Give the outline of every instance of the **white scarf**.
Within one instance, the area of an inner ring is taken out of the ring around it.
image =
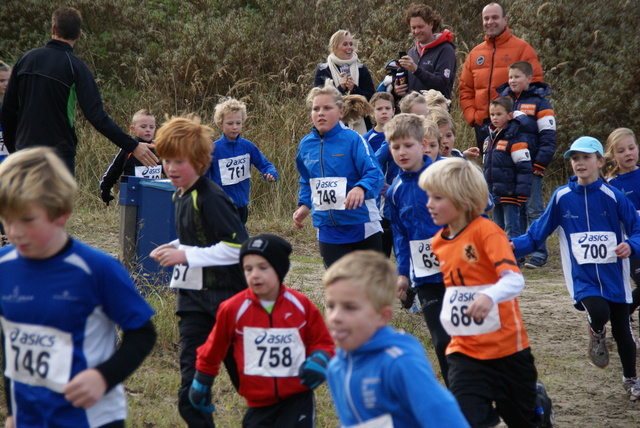
[[[353,79],[355,85],[359,87],[359,69],[357,63],[358,58],[356,53],[354,51],[350,60],[344,60],[340,59],[332,53],[327,57],[327,63],[331,72],[332,78],[335,86],[338,87],[340,86],[340,73],[338,67],[344,65],[349,65],[350,74]]]

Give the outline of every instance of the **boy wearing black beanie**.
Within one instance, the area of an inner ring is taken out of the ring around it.
[[[335,347],[320,312],[312,302],[301,293],[285,286],[283,281],[290,267],[289,257],[292,251],[291,245],[281,237],[270,234],[262,234],[245,241],[240,249],[240,262],[249,288],[222,303],[219,307],[217,321],[205,344],[198,348],[195,377],[190,392],[190,399],[195,408],[212,413],[215,409],[211,401],[211,387],[229,347],[233,345],[235,359],[239,370],[240,380],[239,393],[247,400],[248,408],[242,423],[243,427],[269,426],[276,427],[287,426],[314,427],[315,404],[312,390],[325,380],[327,363],[335,352]]]

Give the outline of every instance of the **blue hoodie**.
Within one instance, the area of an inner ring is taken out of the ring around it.
[[[633,205],[620,191],[606,184],[600,179],[586,186],[577,184],[577,177],[573,176],[569,180],[568,184],[557,189],[554,193],[543,215],[532,223],[526,234],[512,240],[515,248],[515,256],[521,257],[534,251],[557,229],[564,274],[567,287],[577,309],[583,310],[582,305],[577,303],[586,297],[598,296],[615,303],[631,303],[631,291],[629,279],[629,260],[617,258],[612,251],[618,243],[626,242],[631,246],[632,254],[640,254],[640,218]],[[606,263],[602,263],[607,255],[613,258]],[[615,237],[615,242],[607,246]]]
[[[428,155],[424,155],[424,166],[418,172],[402,171],[387,192],[387,203],[391,215],[390,219],[393,230],[394,247],[398,268],[398,273],[412,279],[414,287],[420,286],[426,283],[443,283],[442,275],[437,267],[438,273],[427,276],[420,275],[420,266],[429,269],[439,266],[437,260],[431,251],[424,249],[425,245],[419,246],[425,251],[420,251],[421,259],[418,266],[414,265],[417,256],[412,258],[411,242],[423,241],[433,237],[441,227],[434,224],[426,205],[428,201],[427,193],[419,187],[418,182],[420,175],[432,162]]]
[[[349,352],[338,350],[337,355],[330,361],[327,378],[328,384],[342,425],[347,427],[386,415],[391,415],[394,428],[414,428],[418,427],[433,428],[464,428],[469,426],[452,394],[437,381],[421,343],[411,335],[397,332],[388,325],[378,330],[369,341],[356,350]]]
[[[358,225],[381,220],[376,200],[382,188],[384,177],[368,143],[360,135],[338,123],[335,127],[328,131],[322,137],[315,128],[301,140],[296,159],[297,168],[300,174],[299,185],[300,183],[298,206],[305,205],[312,209],[314,227]],[[315,178],[346,178],[346,194],[356,186],[361,187],[365,192],[365,201],[361,207],[354,209],[340,209],[318,210],[313,202],[313,198],[319,190],[311,188],[311,181]]]
[[[262,174],[270,174],[277,180],[278,174],[275,168],[252,142],[239,136],[236,140],[230,140],[223,134],[221,138],[214,143],[213,159],[210,166],[205,175],[221,187],[224,191],[233,201],[236,206],[240,208],[248,206],[250,193],[250,173],[251,165],[255,166]],[[225,180],[221,175],[221,171],[225,173]]]

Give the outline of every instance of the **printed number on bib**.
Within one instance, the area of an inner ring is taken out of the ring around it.
[[[614,232],[583,232],[579,233],[572,233],[570,236],[572,253],[578,264],[599,264],[614,263],[618,260],[614,250],[617,246],[617,240]]]
[[[391,414],[385,414],[380,416],[362,423],[350,426],[350,428],[394,428],[393,420]]]
[[[425,277],[440,273],[439,263],[431,248],[431,242],[433,238],[429,238],[431,239],[410,241],[411,259],[413,265],[413,269],[416,277],[419,278]]]
[[[297,328],[265,328],[244,327],[243,332],[244,358],[244,374],[268,377],[290,377],[297,376],[299,368],[305,359],[305,348]]]
[[[344,202],[346,198],[347,179],[344,177],[323,177],[319,178],[313,178],[310,180],[310,184],[313,200],[313,204],[316,211],[337,210],[345,210],[345,206]]]
[[[218,160],[218,165],[219,167],[222,185],[225,186],[236,184],[250,178],[250,154],[245,154],[239,156]]]
[[[57,392],[61,393],[63,388],[70,380],[73,352],[73,342],[71,333],[65,332],[55,328],[45,326],[15,323],[1,317],[2,328],[5,336],[5,376],[17,382],[35,386],[45,387]]]
[[[498,305],[494,304],[488,315],[483,320],[477,320],[467,315],[468,309],[480,292],[491,286],[489,285],[481,286],[454,286],[446,288],[440,318],[443,327],[449,335],[462,336],[468,336],[485,334],[497,331],[501,326]]]
[[[174,265],[174,267],[170,284],[170,288],[194,290],[202,290],[203,286],[203,269],[200,267],[196,268],[190,267],[185,264],[177,264],[179,265]],[[184,250],[192,247],[193,246],[181,245],[180,244],[179,249]]]
[[[135,166],[135,176],[138,177],[150,179],[160,179],[161,177],[162,168],[160,164],[152,167],[142,166]]]

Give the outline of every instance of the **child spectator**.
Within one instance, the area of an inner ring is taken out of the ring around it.
[[[605,157],[612,163],[610,168],[606,173],[609,184],[621,191],[632,203],[637,211],[640,212],[640,168],[638,168],[639,149],[635,135],[632,130],[625,128],[616,128],[609,136],[607,140]],[[640,305],[640,261],[636,258],[630,258],[630,268],[631,276],[636,286],[632,293],[632,304],[630,308],[631,315]]]
[[[609,320],[623,369],[623,386],[633,402],[640,397],[640,383],[636,375],[636,347],[631,328],[629,314],[629,305],[632,301],[629,277],[629,256],[640,253],[640,219],[632,203],[618,190],[605,184],[599,176],[605,162],[601,143],[595,138],[583,136],[574,141],[564,157],[569,160],[576,176],[570,177],[568,184],[557,189],[554,193],[547,208],[541,217],[531,225],[526,234],[512,241],[517,256],[523,256],[531,252],[556,229],[560,239],[561,254],[567,287],[576,309],[586,311],[589,324],[589,358],[596,367],[605,368],[609,363],[609,352],[606,346],[606,324]]]
[[[424,131],[424,138],[426,143],[424,149],[424,154],[428,155],[433,163],[441,159],[440,152],[441,140],[441,136],[440,132],[436,123],[432,121],[425,118],[423,121]]]
[[[315,427],[315,407],[313,390],[325,380],[328,362],[335,352],[333,342],[319,310],[305,295],[285,286],[283,282],[290,265],[289,257],[292,251],[291,245],[279,236],[264,233],[250,239],[243,244],[240,253],[240,261],[249,288],[220,304],[216,323],[205,344],[198,348],[196,372],[189,396],[193,405],[205,412],[211,412],[215,409],[211,402],[211,389],[214,379],[218,375],[221,363],[229,348],[233,350],[236,363],[240,370],[240,393],[247,401],[248,409],[242,423],[242,427]]]
[[[108,206],[110,201],[114,199],[111,190],[118,181],[122,175],[139,177],[151,179],[160,179],[162,174],[162,166],[146,167],[136,158],[122,149],[120,149],[105,172],[99,184],[102,199]],[[155,117],[146,109],[141,109],[133,115],[132,122],[130,126],[130,130],[137,142],[149,143],[150,150],[155,154],[153,140],[156,128]]]
[[[381,254],[371,251],[358,251],[347,255],[329,268],[323,277],[327,323],[339,349],[336,357],[331,360],[327,377],[330,390],[342,426],[411,427],[469,427],[454,398],[436,379],[422,345],[411,335],[395,331],[387,325],[392,316],[396,290],[397,275],[395,267]]]
[[[371,97],[370,104],[373,110],[373,115],[375,122],[375,127],[368,131],[363,137],[370,145],[374,153],[378,151],[381,146],[385,141],[384,128],[387,122],[394,116],[395,112],[393,96],[386,92],[377,92]]]
[[[433,239],[431,247],[439,262],[446,289],[440,320],[452,339],[446,351],[449,368],[449,387],[472,427],[488,427],[498,425],[501,416],[508,427],[550,427],[554,423],[551,403],[541,382],[537,381],[537,372],[520,312],[517,297],[526,285],[504,232],[495,224],[481,215],[487,202],[488,194],[486,183],[478,166],[457,157],[433,164],[422,173],[418,185],[428,193],[428,208],[434,223],[444,227]]]
[[[151,320],[153,311],[138,293],[129,274],[116,259],[70,237],[65,230],[65,225],[71,214],[74,196],[77,186],[70,172],[51,148],[38,147],[19,151],[8,157],[0,166],[0,215],[12,245],[0,249],[0,312],[4,341],[3,352],[6,398],[8,410],[7,427],[24,426],[125,427],[126,397],[122,382],[135,371],[152,349],[157,336]],[[118,340],[116,325],[123,329],[122,339]]]
[[[434,89],[425,90],[421,91],[421,92],[425,98],[430,109],[438,107],[443,109],[448,112],[451,104],[451,100],[447,99],[440,91]]]
[[[508,238],[513,238],[520,235],[520,206],[525,202],[531,191],[531,160],[528,147],[530,139],[527,135],[520,132],[520,121],[513,118],[512,103],[511,99],[507,97],[500,97],[490,102],[490,118],[492,124],[489,128],[490,134],[485,141],[483,151],[484,175],[495,204],[493,212],[493,219],[506,233]]]
[[[395,115],[394,98],[389,92],[376,92],[372,97],[370,103],[373,109],[373,115],[376,123],[374,128],[367,132],[363,137],[369,144],[376,155],[381,146],[385,143],[384,128],[385,124]],[[382,218],[381,224],[383,231],[383,251],[389,258],[393,244],[392,232],[388,216],[385,212],[385,195],[390,183],[387,179],[387,172],[389,167],[388,162],[392,161],[389,156],[380,165],[385,176],[385,181],[380,196],[380,211]]]
[[[532,163],[532,170],[531,193],[526,203],[521,206],[520,221],[521,232],[525,233],[528,225],[541,216],[544,209],[542,194],[542,181],[545,170],[552,160],[555,151],[556,131],[556,123],[552,106],[546,98],[551,94],[551,89],[548,84],[540,82],[532,82],[534,75],[533,66],[527,61],[518,61],[508,67],[509,81],[496,89],[499,95],[510,97],[513,102],[513,110],[526,115],[530,120],[521,128],[521,132],[527,133],[533,136],[529,149]],[[538,269],[546,264],[548,253],[544,241],[525,264],[525,268]]]
[[[395,161],[401,167],[402,171],[389,189],[387,203],[389,207],[391,222],[393,230],[395,255],[398,266],[398,276],[397,280],[398,296],[401,300],[406,301],[409,286],[414,290],[413,294],[418,295],[423,315],[429,330],[444,382],[448,384],[448,368],[445,356],[445,350],[450,340],[449,336],[444,330],[439,319],[444,293],[444,285],[438,261],[431,249],[432,238],[440,228],[433,223],[426,207],[428,200],[426,193],[419,188],[418,179],[422,171],[432,164],[432,160],[423,153],[427,143],[424,124],[426,120],[421,116],[409,114],[400,114],[392,119],[386,127],[385,134]]]
[[[382,189],[383,176],[369,145],[356,132],[344,128],[340,122],[343,116],[343,101],[340,92],[329,82],[322,88],[313,88],[307,98],[307,103],[312,110],[313,129],[300,143],[296,160],[297,168],[300,174],[298,208],[293,215],[294,226],[302,229],[304,220],[311,212],[314,226],[318,228],[319,251],[327,268],[343,255],[358,249],[374,249],[382,252],[382,231],[376,199]]]
[[[455,132],[456,126],[448,111],[439,107],[431,107],[427,118],[436,123],[441,135],[441,142],[440,153],[441,157],[452,157],[475,158],[479,157],[479,148],[475,147],[472,147],[462,152],[454,148],[455,142]]]
[[[10,76],[11,69],[7,63],[0,61],[0,111],[2,106],[2,102],[8,83]],[[7,157],[9,153],[4,143],[1,122],[0,125],[0,163]]]
[[[250,175],[251,165],[255,166],[262,174],[265,180],[269,182],[275,182],[278,178],[278,174],[275,168],[252,142],[240,137],[243,125],[247,115],[245,103],[239,101],[233,98],[227,98],[220,101],[215,107],[214,120],[217,126],[221,128],[223,133],[220,139],[215,141],[213,159],[207,172],[206,176],[218,184],[233,201],[238,209],[242,222],[246,224],[248,217],[248,210],[250,191]]]
[[[399,108],[402,113],[411,113],[420,115],[425,116],[428,114],[429,108],[427,101],[424,95],[417,91],[413,91],[406,95],[400,100],[399,104]]]
[[[204,343],[215,324],[219,304],[246,288],[239,261],[240,245],[249,237],[232,201],[219,186],[204,176],[211,161],[213,130],[201,124],[197,117],[189,116],[172,118],[159,129],[156,141],[157,155],[162,158],[164,172],[177,189],[173,197],[174,202],[177,239],[154,249],[149,255],[164,267],[175,266],[170,287],[177,289],[177,303],[176,314],[179,316],[181,384],[178,394],[178,411],[189,427],[214,427],[212,415],[197,410],[190,404],[188,394],[195,373],[196,349]],[[232,383],[238,390],[238,375],[233,356],[230,351],[224,361]]]

